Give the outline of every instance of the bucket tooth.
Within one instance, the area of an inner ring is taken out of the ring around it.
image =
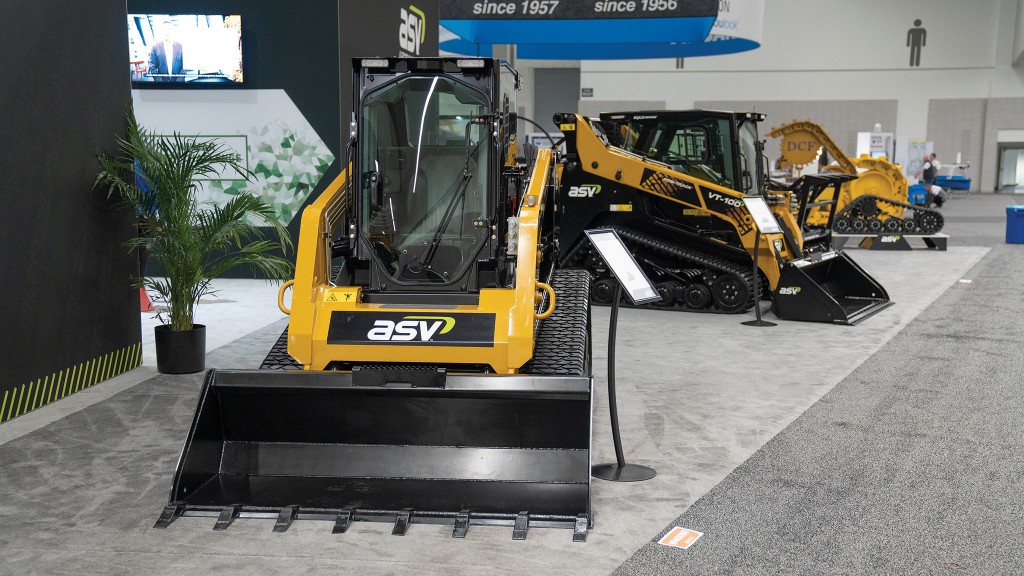
[[[166,529],[175,520],[183,514],[185,507],[183,503],[177,502],[172,502],[165,507],[156,523],[155,523],[154,528]]]
[[[521,511],[516,515],[513,531],[513,540],[525,540],[529,525],[529,515],[528,511]]]
[[[586,514],[581,514],[577,516],[574,527],[573,542],[586,542],[589,519]]]
[[[241,509],[241,505],[237,505],[228,506],[222,509],[213,530],[218,531],[226,530],[239,516]]]
[[[407,508],[398,512],[393,530],[392,531],[392,535],[403,536],[407,533],[411,519],[412,509]]]
[[[278,533],[286,532],[296,518],[298,513],[298,506],[293,505],[283,507],[280,512],[277,520],[273,529],[273,532]]]
[[[343,508],[338,514],[335,524],[332,531],[332,534],[344,534],[349,528],[353,520],[354,510],[353,508]]]
[[[468,510],[463,510],[458,513],[455,520],[455,524],[452,536],[454,538],[465,538],[468,532],[470,511]]]

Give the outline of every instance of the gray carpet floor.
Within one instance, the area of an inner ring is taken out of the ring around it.
[[[679,574],[1024,574],[1024,530],[1020,521],[1024,511],[1024,246],[1003,245],[1000,225],[969,214],[951,221],[954,235],[958,227],[996,246],[967,276],[972,283],[958,283],[824,397],[721,482],[614,572],[615,576]],[[675,525],[705,533],[690,549],[672,548],[655,543]]]
[[[201,376],[156,376],[0,445],[0,574],[440,574],[606,574],[616,569],[623,574],[732,573],[944,573],[1006,573],[1019,547],[1020,478],[1020,405],[1009,382],[1020,382],[1019,361],[1022,249],[1002,245],[1001,221],[994,222],[1005,198],[955,200],[948,210],[951,252],[878,253],[852,250],[855,259],[887,286],[897,305],[853,328],[783,321],[768,331],[739,326],[740,317],[626,310],[619,322],[619,407],[629,459],[656,467],[659,477],[641,484],[594,483],[595,528],[586,544],[573,545],[563,530],[531,530],[527,542],[514,542],[505,528],[474,527],[465,541],[452,540],[450,527],[415,525],[405,537],[391,537],[389,524],[360,525],[341,538],[331,536],[328,522],[298,522],[285,534],[270,533],[271,521],[238,521],[226,532],[212,532],[213,519],[182,519],[165,531],[150,528],[168,496],[170,477],[193,414]],[[607,310],[595,311],[595,378],[594,461],[611,460],[603,370]],[[210,367],[254,368],[284,326],[280,321],[208,354]],[[708,533],[687,552],[644,545],[661,527],[679,523]],[[957,542],[937,565],[925,542]],[[863,539],[855,526],[878,527],[877,515],[891,517],[892,525]],[[994,249],[970,248],[955,240],[961,232]],[[690,513],[718,520],[691,525]],[[1008,283],[1005,267],[1017,269]],[[688,353],[696,341],[704,352]],[[967,219],[993,219],[979,226]],[[1006,521],[995,534],[996,517]]]

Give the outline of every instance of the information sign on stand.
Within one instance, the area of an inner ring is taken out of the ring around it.
[[[660,300],[661,296],[642,270],[615,231],[610,229],[600,229],[596,230],[586,230],[585,233],[593,246],[597,249],[600,255],[622,287],[626,289],[626,294],[634,305],[638,305]]]
[[[764,199],[758,195],[751,197],[743,197],[742,199],[751,215],[760,234],[769,234],[782,233],[782,230],[770,209]]]
[[[753,263],[754,291],[755,297],[754,305],[756,320],[743,322],[742,325],[768,327],[778,325],[761,319],[761,311],[758,296],[760,292],[760,276],[758,266],[759,242],[762,234],[775,234],[782,233],[782,229],[763,197],[758,196],[742,197],[742,199],[754,222],[757,232],[755,236]]]
[[[655,477],[656,473],[652,468],[640,465],[626,463],[622,449],[617,414],[616,395],[614,385],[614,366],[616,330],[619,305],[623,288],[632,303],[636,305],[660,300],[661,296],[640,267],[615,231],[609,229],[585,230],[588,238],[617,280],[612,299],[612,309],[609,322],[608,375],[608,391],[612,433],[616,457],[616,463],[600,464],[592,467],[592,475],[597,478],[613,481],[626,482],[647,480]]]

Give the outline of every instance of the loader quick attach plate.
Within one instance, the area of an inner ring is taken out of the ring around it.
[[[276,520],[274,531],[285,531],[297,518],[335,521],[334,533],[343,533],[356,521],[394,522],[394,534],[403,534],[415,523],[451,523],[454,537],[464,537],[470,525],[505,524],[523,536],[527,527],[562,527],[574,529],[574,540],[583,540],[591,523],[590,484],[591,378],[583,376],[487,375],[446,374],[440,387],[436,380],[423,387],[407,384],[399,387],[355,385],[349,372],[208,371],[193,424],[175,473],[170,500],[155,527],[165,528],[179,516],[217,517],[216,529],[225,529],[237,518],[257,517]]]

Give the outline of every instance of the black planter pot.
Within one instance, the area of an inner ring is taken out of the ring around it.
[[[194,324],[193,329],[180,331],[170,330],[168,325],[162,325],[154,327],[158,371],[162,373],[175,374],[195,373],[205,369],[206,325]]]

